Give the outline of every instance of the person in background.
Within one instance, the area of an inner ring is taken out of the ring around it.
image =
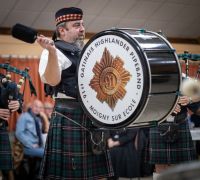
[[[179,99],[178,103],[175,108],[174,112],[172,117],[171,115],[166,121],[166,123],[172,122],[176,122],[177,124],[176,128],[178,128],[176,132],[176,139],[172,140],[167,142],[165,134],[167,134],[168,133],[170,129],[166,129],[166,131],[162,133],[159,129],[159,126],[154,127],[150,128],[149,150],[149,161],[150,163],[155,165],[155,171],[153,174],[153,179],[156,180],[158,177],[160,173],[174,165],[185,162],[194,160],[197,158],[194,146],[189,129],[189,127],[187,119],[187,108],[190,108],[191,104],[195,101],[191,102],[191,98],[187,96],[180,96]],[[175,137],[175,136],[170,136],[170,137]],[[163,124],[165,123],[164,121]]]
[[[8,105],[8,109],[1,109],[0,107],[0,170],[5,180],[6,179],[12,179],[12,173],[10,173],[13,169],[12,153],[10,143],[8,132],[7,128],[9,119],[10,119],[11,113],[16,111],[19,109],[20,105],[18,101],[10,101]]]
[[[193,103],[191,109],[192,110],[188,109],[188,121],[190,125],[190,129],[195,128],[200,128],[200,100],[199,102]],[[194,142],[196,150],[198,157],[199,159],[200,155],[200,141],[198,140]]]
[[[42,119],[40,115],[41,111],[43,111],[43,105],[41,101],[36,99],[37,100],[34,100],[32,105],[31,108],[29,108],[27,112],[22,113],[17,122],[16,126],[16,130],[15,134],[17,139],[23,144],[24,148],[24,154],[29,156],[42,158],[44,153],[44,149],[42,139]]]
[[[110,137],[108,140],[108,146],[110,149],[111,158],[113,166],[114,172],[114,177],[108,179],[111,180],[116,180],[120,178],[118,177],[130,178],[139,177],[141,176],[140,165],[140,154],[138,144],[139,129],[134,128],[136,129],[123,129],[112,131],[110,131]]]
[[[49,120],[50,121],[53,110],[54,105],[52,103],[48,102],[44,102],[44,111]]]
[[[39,71],[42,81],[47,84],[53,86],[53,93],[51,92],[48,94],[54,94],[55,98],[55,106],[47,138],[45,153],[41,167],[41,170],[39,178],[51,180],[58,179],[63,179],[78,180],[76,179],[86,180],[93,179],[91,180],[103,179],[110,176],[113,176],[113,172],[109,155],[107,151],[97,155],[92,152],[92,142],[90,137],[90,133],[85,128],[91,129],[94,128],[92,122],[84,112],[78,100],[78,94],[76,72],[80,56],[81,50],[84,44],[85,30],[82,17],[84,12],[80,8],[72,7],[67,8],[63,8],[57,11],[55,15],[56,25],[56,36],[54,36],[54,42],[51,40],[41,35],[37,39],[38,44],[44,49],[40,58]]]
[[[16,111],[20,109],[20,102],[17,100],[8,100],[8,107],[6,108],[1,108],[5,106],[3,100],[2,102],[2,98],[0,98],[0,170],[4,179],[13,179],[12,170],[13,170],[13,166],[12,153],[10,143],[8,131],[8,125],[11,114]],[[0,74],[0,79],[5,78],[4,74]],[[0,85],[0,94],[2,93],[2,89]],[[0,80],[0,84],[1,86],[1,82]]]

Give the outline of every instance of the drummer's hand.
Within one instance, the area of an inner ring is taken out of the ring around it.
[[[173,112],[174,114],[178,114],[181,110],[181,106],[178,104],[177,104]]]
[[[55,51],[56,47],[55,49],[54,41],[42,35],[39,35],[37,38],[37,42],[42,48],[46,49],[50,52]]]
[[[178,102],[180,105],[185,106],[189,104],[190,102],[190,98],[187,96],[180,96]]]
[[[110,148],[114,148],[112,147],[119,146],[120,145],[119,141],[113,141],[112,138],[109,138],[107,141],[109,149]]]

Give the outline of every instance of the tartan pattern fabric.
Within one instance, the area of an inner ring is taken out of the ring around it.
[[[56,18],[56,23],[58,24],[62,22],[69,21],[81,20],[82,18],[82,14],[65,14],[67,15],[58,16],[60,17]]]
[[[113,172],[110,158],[108,153],[100,155],[93,155],[91,148],[90,134],[85,130],[72,122],[61,116],[56,115],[52,117],[46,145],[45,150],[45,154],[41,166],[39,178],[46,180],[54,180],[58,179],[67,180],[95,180],[100,179],[106,177],[113,176]],[[83,112],[82,108],[75,109],[71,110],[64,108],[59,107],[54,109],[59,112],[88,128],[92,128],[92,123]]]
[[[150,128],[150,142],[148,152],[149,150],[149,162],[152,164],[175,164],[196,159],[196,154],[194,146],[189,129],[188,123],[189,122],[185,121],[179,124],[179,138],[176,142],[172,143],[167,143],[163,141],[162,137],[161,137],[157,127]]]
[[[12,155],[10,142],[8,132],[6,128],[6,126],[1,126],[0,129],[0,170],[9,170],[13,169]]]

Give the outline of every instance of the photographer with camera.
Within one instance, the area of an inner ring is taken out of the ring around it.
[[[1,94],[0,103],[0,171],[1,171],[4,178],[5,179],[12,179],[11,175],[13,174],[9,173],[13,168],[12,156],[10,143],[9,136],[7,128],[9,119],[12,113],[20,109],[20,104],[19,100],[16,99],[9,95],[9,91],[6,89],[8,84],[5,86],[3,85],[2,80],[2,79],[6,77],[2,74],[0,74],[0,96]]]

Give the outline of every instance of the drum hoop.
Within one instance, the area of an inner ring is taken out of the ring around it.
[[[144,106],[146,105],[149,94],[150,88],[150,84],[149,79],[150,71],[148,65],[145,60],[146,60],[146,57],[143,52],[138,42],[127,33],[120,30],[106,30],[97,34],[90,39],[83,49],[81,53],[80,59],[82,58],[83,54],[89,45],[96,39],[104,35],[119,35],[117,36],[124,38],[127,42],[131,43],[130,44],[135,50],[140,59],[140,61],[142,65],[144,74],[143,73],[144,80],[143,78],[145,87],[143,87],[143,90],[140,101],[134,113],[128,118],[125,121],[118,123],[115,124],[115,127],[113,127],[113,124],[106,124],[101,122],[97,120],[90,114],[82,101],[80,93],[80,89],[78,87],[78,98],[81,105],[84,111],[91,120],[92,118],[92,120],[96,126],[100,127],[116,129],[123,127],[132,123],[134,117],[136,117],[134,120],[138,118],[143,109]],[[78,79],[78,75],[77,76],[77,81]],[[78,74],[78,70],[77,73]]]

